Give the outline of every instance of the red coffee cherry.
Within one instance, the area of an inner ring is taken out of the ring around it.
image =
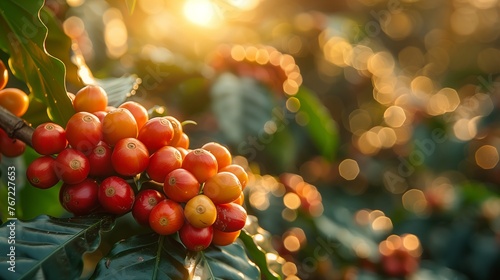
[[[171,171],[165,178],[163,190],[167,197],[177,202],[186,202],[198,194],[200,190],[200,184],[196,179],[193,174],[186,170],[181,168]]]
[[[211,226],[202,228],[195,227],[188,223],[184,223],[184,224],[179,231],[179,237],[181,241],[188,250],[198,252],[203,250],[207,248],[211,244],[213,237],[213,229]]]
[[[182,156],[180,152],[176,148],[169,146],[164,146],[151,155],[149,160],[149,164],[146,170],[149,177],[153,180],[157,182],[164,182],[167,175],[172,171],[181,167],[182,165]]]
[[[185,157],[183,161],[182,167],[192,173],[197,179],[201,183],[205,182],[206,180],[218,173],[218,166],[217,161],[214,155],[207,151],[203,149],[196,149],[189,152]]]
[[[126,176],[134,176],[146,170],[148,166],[149,160],[149,155],[148,151],[146,147],[142,142],[135,138],[123,138],[118,141],[113,149],[111,157],[112,165],[115,171],[121,175]]]
[[[94,146],[100,142],[102,138],[102,125],[98,118],[94,115],[88,112],[76,112],[68,121],[66,125],[66,137],[70,146],[74,149],[78,150],[84,153],[90,152]]]
[[[86,179],[90,171],[90,165],[88,160],[83,153],[75,149],[70,148],[66,148],[58,154],[55,160],[54,165],[54,170],[58,178],[64,182],[68,184],[76,184],[81,182]]]
[[[63,127],[57,124],[49,122],[39,125],[34,131],[32,137],[32,146],[36,152],[42,155],[48,155],[57,154],[67,147],[67,143],[66,136],[66,132]]]
[[[36,159],[30,163],[26,171],[26,175],[29,182],[34,186],[41,189],[46,189],[51,187],[55,185],[60,181],[56,174],[54,168],[55,159],[50,156],[43,156]]]
[[[220,204],[216,205],[217,214],[217,218],[213,226],[215,228],[221,231],[227,232],[231,232],[241,230],[244,226],[246,222],[247,217],[247,213],[245,209],[241,205],[234,203],[229,203],[225,204]]]
[[[149,226],[149,219],[150,213],[153,207],[157,205],[162,200],[166,199],[164,195],[158,191],[153,189],[145,189],[147,190],[142,190],[137,194],[132,210],[132,214],[135,220],[141,225],[145,226]]]
[[[26,148],[26,144],[22,141],[18,139],[12,138],[9,137],[5,131],[0,128],[0,153],[7,157],[17,157],[23,154]]]
[[[184,218],[182,206],[178,203],[170,199],[166,199],[161,201],[155,206],[153,208],[150,213],[149,220],[150,227],[157,233],[163,235],[169,235],[174,233],[178,231],[183,226],[184,222]]]
[[[101,141],[97,146],[95,146],[87,157],[89,161],[90,169],[89,176],[99,178],[105,178],[110,176],[115,175],[116,172],[113,168],[111,158],[112,153],[112,149],[105,142]]]
[[[173,128],[170,122],[164,117],[156,117],[147,121],[141,129],[139,133],[137,138],[146,146],[150,153],[154,153],[159,149],[170,144],[170,140],[171,141],[174,134]]]
[[[86,215],[90,213],[94,210],[98,208],[99,204],[98,199],[98,184],[92,179],[88,178],[81,182],[76,184],[70,184],[64,183],[61,187],[59,195],[59,199],[62,206],[68,211],[76,215]]]
[[[104,209],[106,211],[112,214],[122,215],[128,212],[132,209],[134,203],[135,197],[134,192],[131,186],[123,179],[116,176],[112,176],[107,178],[102,181],[99,187],[98,198],[99,202]]]

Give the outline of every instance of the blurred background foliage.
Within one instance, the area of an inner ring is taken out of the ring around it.
[[[165,107],[168,114],[198,123],[185,127],[194,149],[209,141],[218,141],[228,146],[238,162],[252,172],[250,185],[246,190],[246,206],[268,233],[262,235],[261,246],[276,249],[281,257],[281,273],[285,279],[500,279],[500,193],[499,158],[500,138],[498,105],[500,100],[500,2],[496,0],[341,0],[337,1],[275,0],[136,0],[46,0],[46,10],[58,21],[53,25],[65,33],[48,46],[49,52],[66,62],[68,74],[68,90],[74,92],[91,79],[118,77],[137,84],[128,98],[139,102],[149,109]],[[52,210],[20,199],[25,217],[34,217],[38,212],[63,214],[61,209]],[[36,112],[28,116],[33,123],[43,120]],[[277,256],[269,253],[270,261]]]

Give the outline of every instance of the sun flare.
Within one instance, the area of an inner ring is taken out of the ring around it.
[[[209,25],[214,22],[216,13],[215,8],[212,3],[208,0],[189,0],[184,3],[183,11],[186,18],[193,23],[201,26],[205,26]]]

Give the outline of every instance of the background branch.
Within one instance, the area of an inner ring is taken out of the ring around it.
[[[31,125],[22,119],[16,116],[11,113],[6,109],[0,105],[0,126],[10,137],[18,139],[26,143],[27,145],[32,146],[32,136],[34,129]]]

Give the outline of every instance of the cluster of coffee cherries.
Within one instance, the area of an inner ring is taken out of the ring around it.
[[[131,212],[136,221],[162,235],[178,233],[181,241],[189,250],[200,251],[212,244],[221,246],[231,244],[238,236],[246,222],[247,214],[243,206],[243,190],[249,178],[243,167],[232,163],[232,157],[228,149],[219,143],[211,142],[195,149],[189,149],[189,138],[183,130],[182,123],[172,116],[149,118],[147,110],[137,102],[128,101],[116,108],[107,107],[107,96],[104,90],[97,86],[85,86],[72,97],[76,113],[71,117],[64,128],[54,123],[44,123],[35,128],[32,139],[32,147],[41,155],[27,167],[27,178],[34,187],[49,188],[62,181],[59,197],[61,205],[68,211],[76,215],[83,215],[99,212],[121,215]]]
[[[0,59],[0,106],[8,111],[15,116],[20,117],[24,115],[28,109],[29,105],[29,99],[27,94],[23,90],[16,88],[6,88],[9,76],[7,69],[4,63]],[[16,157],[21,155],[25,152],[26,145],[23,141],[10,137],[4,130],[0,128],[0,155],[3,155],[7,157]]]

